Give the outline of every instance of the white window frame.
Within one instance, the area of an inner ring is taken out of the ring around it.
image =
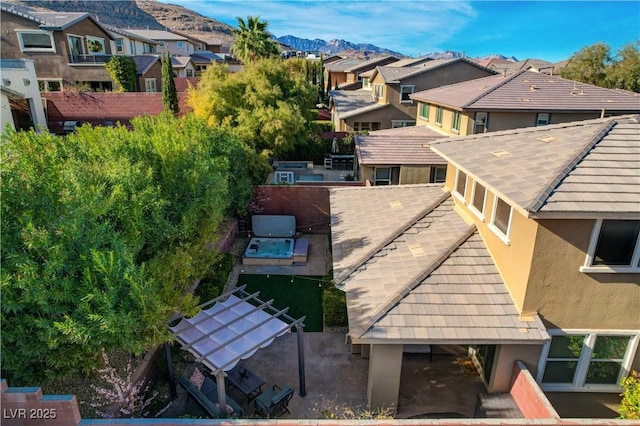
[[[442,127],[443,116],[444,108],[441,106],[437,106],[436,109],[435,124],[441,127]]]
[[[453,111],[452,118],[451,129],[453,133],[459,133],[460,129],[461,119],[461,113],[458,111]]]
[[[116,53],[124,54],[125,52],[125,47],[124,38],[115,38],[114,43]],[[120,42],[120,45],[117,43]]]
[[[430,104],[426,103],[420,103],[419,113],[420,118],[424,119],[425,121],[429,121],[429,116]],[[426,106],[426,115],[423,114],[423,110]]]
[[[375,100],[379,100],[384,98],[384,84],[377,83],[373,83],[373,96]]]
[[[549,113],[538,113],[536,116],[536,126],[540,126],[549,125],[551,122],[551,114]]]
[[[91,36],[86,36],[85,38],[86,42],[87,52],[88,55],[107,55],[107,52],[104,38],[102,38]],[[94,42],[98,42],[101,46],[103,51],[99,52],[94,52],[90,49],[90,45],[89,43],[93,41]]]
[[[478,134],[485,133],[488,131],[488,127],[489,113],[484,111],[480,111],[475,113],[474,120],[474,134]],[[483,131],[482,132],[478,132],[478,125],[479,127],[478,120],[478,114],[485,114],[485,119],[483,123],[482,122],[482,127]]]
[[[43,92],[60,92],[64,90],[63,87],[63,80],[61,79],[38,79],[38,82],[43,84],[44,88]],[[59,84],[60,90],[52,91],[50,89],[49,83],[54,82]]]
[[[431,183],[442,183],[446,182],[446,173],[447,169],[446,166],[434,166],[432,167],[433,171],[433,182]],[[442,179],[438,179],[438,173],[439,169],[444,171],[444,175]]]
[[[640,333],[636,330],[592,330],[570,329],[565,330],[557,329],[547,329],[550,336],[560,336],[581,335],[585,335],[582,351],[579,358],[574,379],[572,383],[542,383],[551,344],[551,340],[545,343],[542,350],[538,365],[536,381],[540,384],[541,388],[546,391],[576,391],[599,392],[619,392],[623,389],[618,385],[606,384],[585,384],[592,353],[598,336],[622,336],[630,338],[623,360],[617,383],[619,383],[621,378],[628,376],[640,339]]]
[[[458,168],[456,171],[456,176],[453,190],[452,192],[454,196],[464,203],[466,203],[466,195],[468,188],[468,174],[460,169]],[[462,193],[462,194],[458,192],[458,184],[460,177],[461,172],[465,175],[464,193]]]
[[[49,31],[21,29],[16,31],[21,51],[24,52],[49,52],[56,53],[55,39],[53,33]],[[48,35],[51,41],[51,48],[33,48],[25,47],[23,41],[22,34],[44,34]]]
[[[413,104],[413,99],[409,98],[405,100],[403,96],[408,88],[410,91],[405,94],[409,95],[415,92],[415,85],[400,85],[400,103],[411,104]]]
[[[640,268],[639,264],[640,260],[640,235],[638,236],[632,257],[631,262],[629,266],[617,265],[593,265],[593,262],[603,222],[602,218],[596,220],[592,231],[590,240],[584,265],[579,268],[579,272],[590,273],[640,273]]]
[[[514,209],[507,202],[496,195],[494,195],[494,200],[491,218],[491,220],[488,226],[500,240],[502,240],[505,244],[510,245],[510,238],[509,238],[512,225]],[[495,225],[496,214],[497,212],[498,199],[499,200],[508,205],[509,205],[510,209],[506,232],[506,234]]]
[[[70,56],[83,56],[87,54],[86,51],[87,48],[86,43],[84,40],[85,37],[80,35],[68,33],[67,35],[66,33],[69,52]],[[72,50],[72,45],[71,40],[72,36],[74,38],[80,39],[80,46],[82,49],[82,51],[75,53]]]
[[[362,77],[362,89],[371,91],[371,85],[370,78],[368,77]]]
[[[157,79],[155,78],[145,78],[145,92],[150,93],[156,93],[157,91]],[[154,90],[149,90],[152,88]],[[152,85],[149,83],[153,83]]]
[[[136,45],[136,44],[135,40],[129,40],[130,49],[130,53],[131,55],[135,55],[137,50]]]
[[[485,219],[485,214],[487,195],[488,191],[486,187],[474,180],[473,184],[472,189],[471,197],[469,205],[470,210],[481,220],[484,221]],[[484,194],[482,203],[481,210],[478,210],[474,204],[475,197],[476,191],[478,185],[484,188]]]
[[[391,120],[392,126],[390,127],[395,128],[401,128],[415,126],[417,122],[410,120]]]
[[[374,186],[378,186],[378,182],[387,182],[387,186],[390,186],[392,181],[392,167],[375,167],[374,170]],[[388,179],[382,179],[377,177],[378,170],[388,170],[389,175]]]

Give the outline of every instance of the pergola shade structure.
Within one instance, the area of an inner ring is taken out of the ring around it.
[[[250,358],[258,349],[268,347],[276,338],[285,334],[295,327],[298,333],[298,358],[300,378],[300,395],[305,396],[303,337],[302,331],[305,317],[295,319],[286,314],[289,308],[278,310],[272,306],[273,300],[265,302],[257,298],[259,293],[250,294],[244,291],[244,285],[201,305],[202,310],[193,318],[182,317],[178,323],[168,328],[183,348],[193,354],[196,360],[211,370],[218,384],[218,394],[222,416],[226,402],[226,396],[224,384],[225,372],[235,367],[240,360]]]

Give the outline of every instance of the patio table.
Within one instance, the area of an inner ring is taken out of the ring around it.
[[[245,395],[249,402],[262,393],[261,387],[265,383],[263,379],[258,376],[250,370],[239,364],[228,372],[228,381]]]

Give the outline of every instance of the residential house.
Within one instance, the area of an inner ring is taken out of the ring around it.
[[[386,66],[376,67],[370,78],[370,84],[366,85],[360,90],[348,91],[338,90],[330,92],[331,98],[332,120],[337,131],[349,131],[376,130],[416,125],[417,103],[409,96],[417,91],[484,77],[496,73],[464,58],[457,59],[435,60],[428,61],[419,66],[400,67]]]
[[[355,135],[354,137],[357,167],[356,178],[362,181],[369,181],[373,186],[388,185],[432,183],[444,183],[446,175],[446,161],[429,149],[429,143],[443,137],[438,133],[425,127],[412,126],[403,128],[381,130],[372,132],[367,135]]]
[[[209,51],[198,51],[200,52],[193,53],[190,57],[194,65],[196,75],[201,75],[212,63],[217,62],[225,62],[225,55],[223,54],[213,53]]]
[[[525,127],[545,125],[640,112],[640,95],[629,91],[607,89],[530,71],[519,71],[510,75],[497,75],[417,92],[409,96],[417,103],[416,124],[427,126],[446,135],[465,135]]]
[[[362,88],[368,84],[368,73],[374,71],[377,66],[391,65],[400,59],[391,55],[377,58],[372,58],[351,66],[344,70],[345,76],[345,82],[340,84],[339,85],[340,90],[356,90]]]
[[[157,48],[158,42],[141,36],[117,27],[109,26],[105,26],[109,31],[113,38],[111,42],[111,51],[113,54],[120,55],[132,56],[144,54],[153,54],[157,53]]]
[[[516,359],[524,362],[545,392],[620,392],[619,380],[640,367],[638,344],[640,337],[640,140],[640,115],[589,120],[432,141],[431,149],[449,162],[445,185],[410,185],[331,189],[330,194],[334,284],[345,291],[352,351],[369,358],[367,398],[371,408],[397,406],[403,351],[417,346],[426,351],[458,344],[467,347],[490,393],[507,390]]]
[[[127,29],[127,31],[137,35],[154,41],[158,43],[157,48],[157,53],[163,53],[168,52],[174,55],[183,56],[188,56],[195,52],[196,52],[196,45],[193,40],[183,35],[172,32],[160,30]]]
[[[160,92],[162,87],[162,61],[158,55],[137,55],[132,57],[132,59],[136,66],[137,91],[142,92]]]
[[[329,62],[323,62],[325,75],[325,86],[331,84],[331,87],[327,87],[330,90],[346,83],[347,83],[347,70],[357,65],[361,64],[365,60],[353,57],[348,57]]]
[[[1,114],[0,133],[4,132],[7,125],[16,130],[25,130],[34,129],[38,131],[47,130],[47,123],[35,70],[34,61],[29,59],[1,59],[0,64],[0,70],[2,78],[0,85]]]
[[[545,74],[552,75],[557,73],[557,69],[555,63],[540,59],[531,58],[519,61],[499,61],[495,60],[488,66],[498,72],[509,75],[515,72],[525,70]]]
[[[81,84],[87,84],[93,89],[111,90],[113,83],[103,64],[111,58],[111,42],[113,37],[108,30],[87,13],[57,12],[38,12],[19,6],[1,4],[0,8],[3,32],[1,58],[14,59],[33,59],[38,82],[44,91],[55,91]]]
[[[192,60],[190,56],[176,56],[172,55],[171,58],[172,66],[174,73],[174,77],[194,77],[196,74],[196,67]]]

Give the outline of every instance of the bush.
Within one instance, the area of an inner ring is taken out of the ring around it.
[[[621,419],[629,419],[636,420],[640,419],[640,373],[632,370],[630,375],[621,381],[621,385],[623,388],[621,405],[618,410]]]
[[[229,276],[233,268],[233,256],[228,253],[224,254],[220,254],[220,258],[215,268],[212,269],[201,281],[195,291],[195,295],[199,298],[201,304],[217,297],[222,294]]]

